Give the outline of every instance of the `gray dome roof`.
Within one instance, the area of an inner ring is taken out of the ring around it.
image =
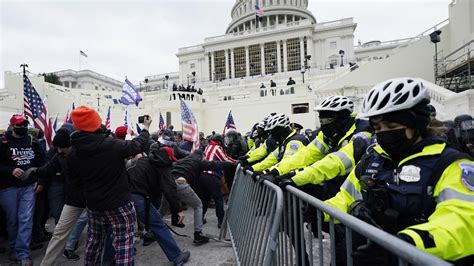
[[[232,20],[225,33],[229,33],[243,24],[255,19],[256,12],[255,11],[255,6],[258,1],[259,7],[264,10],[265,16],[284,15],[293,15],[298,17],[301,19],[309,19],[315,24],[316,20],[312,13],[307,9],[308,5],[308,0],[237,0],[233,7],[231,13]]]

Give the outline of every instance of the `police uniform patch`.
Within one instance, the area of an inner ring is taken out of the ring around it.
[[[466,162],[461,162],[463,163],[459,163],[460,169],[461,167],[462,173],[461,180],[464,185],[468,190],[473,191],[474,191],[474,163]]]
[[[299,144],[297,143],[291,143],[290,146],[290,150],[296,150],[294,151],[298,150],[299,146]]]
[[[416,182],[420,181],[421,178],[420,173],[421,169],[419,167],[411,165],[407,165],[409,166],[403,166],[403,167],[399,175],[399,178],[404,181],[407,182]]]

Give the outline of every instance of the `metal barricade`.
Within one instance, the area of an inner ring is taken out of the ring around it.
[[[224,238],[229,233],[239,265],[353,265],[353,233],[358,234],[364,238],[364,244],[379,246],[392,255],[392,259],[386,261],[389,264],[397,263],[401,265],[450,265],[450,264],[415,247],[401,240],[394,236],[341,211],[306,193],[294,187],[288,186],[284,192],[279,187],[268,181],[261,183],[256,182],[250,177],[251,171],[246,176],[239,167],[236,173],[220,237]],[[316,218],[309,223],[304,222],[303,207],[309,205],[314,207]],[[324,213],[329,214],[330,222],[324,222]],[[336,220],[341,224],[335,224]]]
[[[239,265],[275,265],[274,261],[278,239],[279,223],[283,209],[283,194],[281,189],[277,186],[267,181],[263,184],[259,184],[252,180],[251,175],[245,175],[239,166],[236,172],[228,204],[228,208],[225,214],[223,226],[221,230],[220,239],[225,238],[228,231],[233,245],[237,261]]]
[[[386,232],[348,214],[344,213],[316,198],[294,187],[286,186],[285,199],[289,202],[285,202],[284,216],[289,214],[295,216],[291,219],[287,219],[291,226],[283,226],[285,233],[300,244],[293,245],[295,257],[289,256],[289,260],[285,260],[281,265],[313,265],[316,261],[320,265],[333,265],[341,265],[341,260],[347,265],[353,265],[353,242],[354,232],[360,234],[366,242],[358,245],[378,246],[383,249],[375,248],[372,252],[387,252],[396,257],[390,258],[391,256],[384,257],[379,254],[373,254],[373,256],[378,256],[384,259],[380,264],[386,265],[398,262],[399,265],[408,265],[408,263],[415,265],[450,265],[450,264],[417,248]],[[312,224],[316,225],[314,238],[311,224],[304,227],[302,206],[304,202],[316,208],[316,219]],[[328,214],[330,218],[329,223],[324,223],[324,213]],[[279,249],[285,250],[285,243],[279,243]],[[335,225],[335,221],[339,221],[341,225]],[[336,253],[342,256],[343,257],[337,257]],[[366,256],[371,256],[369,251]],[[300,234],[295,236],[293,232]],[[337,248],[342,251],[337,252]],[[330,240],[326,240],[327,236]],[[316,241],[316,245],[312,244]],[[345,257],[341,255],[345,253]]]

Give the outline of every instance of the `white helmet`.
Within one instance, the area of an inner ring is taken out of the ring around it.
[[[354,103],[348,98],[344,96],[330,96],[322,101],[319,105],[314,108],[314,111],[330,111],[339,112],[337,111],[347,110],[352,113],[354,109]]]
[[[263,122],[262,120],[264,127],[272,117],[276,115],[276,113],[272,113],[268,114],[268,115],[264,117]]]
[[[361,117],[370,117],[402,110],[406,110],[411,108],[423,101],[429,102],[430,98],[426,89],[421,80],[412,78],[397,78],[395,79],[391,79],[380,83],[373,87],[369,93],[364,99]]]
[[[268,131],[272,130],[277,127],[289,127],[290,122],[289,117],[284,114],[277,114],[273,116],[268,120],[268,121],[265,128],[265,131]]]

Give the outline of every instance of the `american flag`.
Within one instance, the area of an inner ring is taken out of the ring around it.
[[[52,126],[45,103],[42,100],[40,96],[35,89],[32,84],[28,77],[25,75],[23,76],[24,86],[24,110],[25,116],[29,117],[33,122],[34,127],[43,131],[47,146],[48,150],[52,145]]]
[[[182,129],[183,133],[182,135],[183,139],[188,141],[193,142],[193,147],[191,151],[193,151],[199,148],[200,144],[198,126],[196,119],[194,115],[183,100],[184,99],[180,99],[181,111],[182,125]]]
[[[162,115],[160,111],[159,124],[159,130],[163,130],[166,129],[166,125],[165,123]]]
[[[255,5],[255,10],[257,14],[257,16],[263,16],[264,14],[263,8],[262,10],[259,6],[260,5]]]
[[[224,135],[228,130],[236,130],[235,122],[234,121],[231,111],[230,111],[228,115],[227,120],[223,131]]]
[[[109,105],[107,115],[105,123],[105,126],[108,130],[110,127],[110,108],[111,108]]]

